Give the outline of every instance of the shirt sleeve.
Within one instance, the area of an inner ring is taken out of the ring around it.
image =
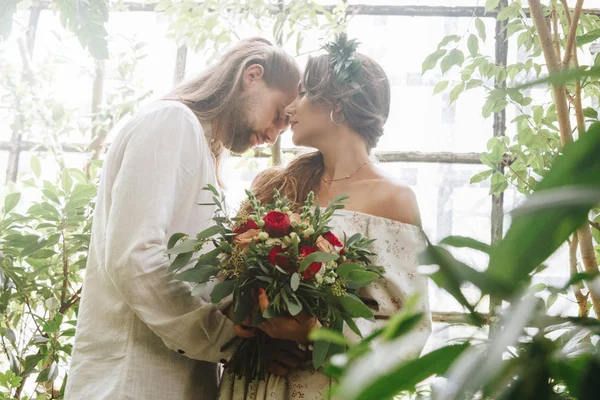
[[[166,254],[169,230],[176,213],[194,212],[194,207],[182,203],[182,199],[189,198],[190,187],[206,186],[208,173],[202,166],[209,155],[206,142],[199,125],[187,111],[176,105],[168,105],[161,109],[142,115],[130,133],[111,192],[111,199],[106,232],[106,257],[107,273],[126,303],[145,324],[171,349],[191,358],[211,362],[217,362],[230,357],[231,350],[221,352],[221,347],[235,336],[232,322],[214,305],[206,302],[200,297],[191,295],[190,284],[173,279],[173,274],[168,272],[169,260]]]

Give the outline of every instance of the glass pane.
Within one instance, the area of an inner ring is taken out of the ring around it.
[[[383,66],[391,81],[392,93],[391,113],[385,128],[385,134],[379,142],[378,148],[387,150],[444,151],[459,152],[482,151],[487,141],[492,135],[492,121],[483,119],[480,112],[473,111],[480,109],[485,99],[485,91],[481,88],[468,91],[462,95],[458,102],[449,105],[449,94],[433,95],[433,88],[440,80],[450,80],[450,89],[460,81],[457,68],[452,70],[443,77],[437,69],[421,75],[422,64],[428,55],[434,51],[443,37],[452,34],[463,34],[474,29],[469,18],[377,16],[356,16],[351,21],[349,28],[349,35],[360,39],[359,51],[372,57]],[[480,50],[486,55],[494,55],[493,40],[487,40]],[[381,37],[393,38],[406,38],[395,42],[393,47]],[[493,20],[485,21],[489,33],[493,32]],[[415,32],[419,33],[415,40],[406,39],[415,36]],[[468,54],[467,49],[459,48]]]

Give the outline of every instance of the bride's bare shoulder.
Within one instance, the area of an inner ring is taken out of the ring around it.
[[[421,226],[421,221],[419,209],[416,196],[413,190],[408,186],[394,179],[386,177],[376,181],[371,193],[375,193],[372,197],[373,201],[371,203],[372,208],[371,213],[377,216],[417,226]]]

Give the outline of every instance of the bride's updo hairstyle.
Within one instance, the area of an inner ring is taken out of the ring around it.
[[[390,104],[390,85],[386,74],[380,65],[368,56],[358,53],[353,53],[354,59],[362,63],[353,80],[341,83],[336,78],[332,64],[332,57],[330,53],[309,58],[302,80],[308,98],[311,102],[324,106],[328,109],[334,109],[339,105],[342,116],[336,117],[336,121],[343,119],[343,123],[362,137],[369,155],[383,133],[383,128],[389,114]],[[255,179],[252,188],[258,199],[265,203],[271,202],[274,188],[278,188],[283,196],[301,207],[309,192],[317,188],[324,170],[323,155],[317,151],[296,157],[286,168],[271,168],[263,172]]]

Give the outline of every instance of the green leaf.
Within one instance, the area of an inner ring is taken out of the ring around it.
[[[300,284],[300,276],[298,273],[294,273],[291,278],[290,283],[290,285],[293,291],[295,292],[298,288]]]
[[[587,118],[596,119],[597,121],[598,117],[598,112],[596,109],[589,107],[588,107],[583,110],[583,115]]]
[[[499,0],[486,0],[485,7],[485,11],[491,11],[495,10],[498,6],[499,2]]]
[[[326,341],[321,341],[319,340],[314,342],[313,347],[313,369],[319,369],[324,363],[330,348],[332,342]]]
[[[215,267],[211,265],[201,264],[197,264],[192,268],[184,271],[174,276],[174,280],[175,279],[188,282],[203,283],[208,281],[212,278],[217,276],[218,271]]]
[[[513,17],[516,17],[519,13],[519,12],[516,8],[512,6],[513,2],[510,6],[504,8],[498,13],[497,17],[496,17],[498,21],[503,21]]]
[[[314,262],[325,262],[333,261],[339,258],[338,254],[334,254],[325,252],[317,252],[310,254],[304,258],[300,264],[298,271],[301,272],[305,271],[308,267],[308,266]]]
[[[335,270],[336,274],[340,277],[343,278],[347,278],[349,277],[351,272],[354,271],[365,271],[364,267],[354,263],[343,263],[338,266]]]
[[[36,380],[36,382],[46,382],[55,380],[57,377],[59,372],[57,363],[54,360],[50,366],[42,371],[41,371]]]
[[[446,80],[442,80],[435,85],[433,92],[434,95],[443,92],[448,86],[449,82]]]
[[[172,235],[168,242],[167,247],[168,251],[169,250],[174,247],[177,242],[181,239],[187,236],[185,233],[177,233],[173,235]]]
[[[426,57],[426,58],[422,65],[422,74],[423,74],[427,71],[432,69],[436,66],[438,61],[447,53],[447,51],[443,49],[439,49],[433,53]]]
[[[576,36],[577,46],[581,46],[585,44],[590,43],[600,38],[600,29],[596,29],[586,33],[586,34],[578,36]]]
[[[367,271],[363,271],[355,270],[351,271],[348,277],[348,280],[357,285],[364,286],[380,278],[379,274],[373,272]]]
[[[371,310],[356,296],[352,294],[349,294],[340,298],[339,299],[340,303],[346,312],[353,318],[372,318],[373,314]]]
[[[34,155],[32,155],[30,161],[30,166],[32,170],[32,171],[37,178],[40,178],[41,172],[41,165],[39,159],[39,158]]]
[[[295,316],[301,312],[303,308],[302,305],[299,300],[293,292],[288,296],[287,292],[286,290],[282,290],[282,296],[285,303],[288,311],[291,316]]]
[[[61,182],[63,190],[68,194],[71,190],[73,183],[71,176],[68,170],[69,169],[63,169]]]
[[[481,242],[469,237],[459,236],[449,236],[445,238],[439,243],[454,247],[461,248],[469,248],[473,249],[489,254],[491,250],[491,245]]]
[[[228,296],[233,292],[235,285],[236,280],[229,280],[218,283],[214,288],[211,293],[211,303],[216,304]]]
[[[60,204],[60,201],[58,197],[55,193],[50,190],[46,189],[43,189],[42,192],[46,198],[53,202],[57,204]]]
[[[457,49],[453,49],[443,58],[440,65],[442,73],[447,72],[451,67],[456,65],[461,66],[464,61],[464,55],[462,51]]]
[[[475,26],[477,30],[479,36],[484,43],[486,39],[486,31],[484,22],[478,17],[475,20]]]
[[[176,271],[186,266],[190,261],[194,253],[190,252],[188,253],[181,253],[177,255],[175,259],[170,266],[168,270],[171,271]]]
[[[478,183],[484,181],[490,177],[494,171],[495,170],[490,169],[479,173],[470,178],[470,184],[473,184]]]
[[[506,180],[505,175],[497,171],[495,172],[494,172],[491,178],[490,194],[493,195],[498,195],[505,191],[508,187],[509,184]]]
[[[470,34],[467,43],[467,45],[470,55],[474,58],[478,55],[479,51],[479,47],[478,40],[477,36],[473,34]]]
[[[384,399],[392,398],[398,393],[405,390],[413,390],[421,382],[434,375],[440,376],[445,374],[454,362],[469,346],[468,344],[454,345],[449,345],[433,351],[419,358],[405,362],[398,362],[402,359],[394,350],[393,344],[386,346],[381,346],[375,351],[354,364],[344,376],[340,383],[339,397],[348,400],[361,400]],[[376,365],[386,365],[388,368],[372,368]]]
[[[197,240],[194,240],[188,239],[176,245],[167,251],[167,254],[178,254],[192,252],[195,250],[196,246],[198,246],[201,242]]]
[[[7,214],[14,209],[19,202],[21,198],[21,194],[19,193],[11,193],[6,196],[4,202],[4,213]]]
[[[458,99],[459,95],[463,92],[465,88],[465,84],[464,83],[460,83],[454,87],[450,93],[450,104],[451,104]]]
[[[223,227],[218,225],[214,225],[199,233],[196,238],[199,240],[201,240],[209,238],[218,234],[222,234],[225,232],[224,231]]]
[[[336,331],[325,328],[322,328],[311,331],[309,335],[309,339],[313,341],[324,341],[344,346],[350,345],[349,344],[348,340],[340,333]]]
[[[548,296],[546,305],[548,309],[550,308],[554,305],[558,298],[558,293],[552,293]]]
[[[460,41],[461,37],[458,35],[450,35],[443,38],[438,45],[438,49],[440,49],[445,46],[452,42],[456,42]]]
[[[25,356],[24,365],[24,373],[29,372],[36,368],[38,363],[46,357],[46,355],[42,354],[33,354],[35,355],[30,355],[26,357]]]

